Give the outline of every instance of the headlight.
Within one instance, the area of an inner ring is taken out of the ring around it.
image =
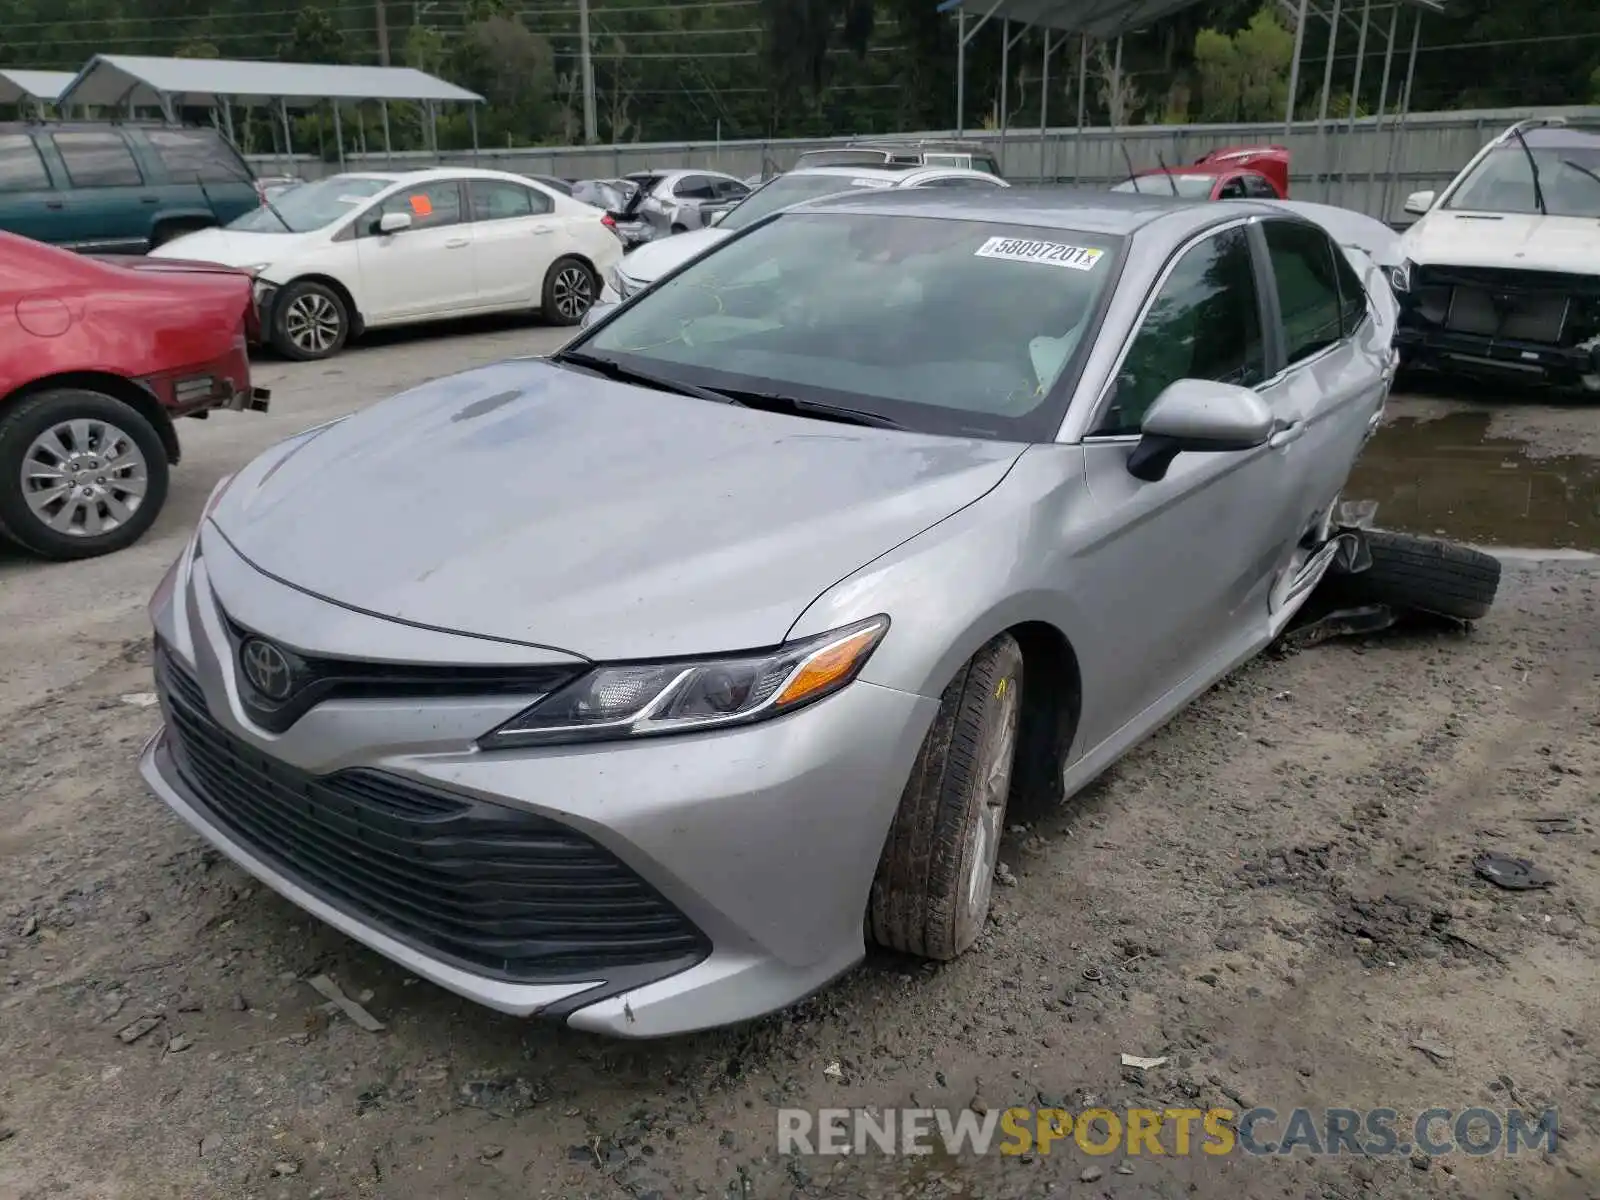
[[[1390,269],[1389,274],[1391,287],[1397,293],[1406,293],[1410,291],[1413,263],[1408,259],[1397,266]]]
[[[260,275],[270,267],[271,263],[259,263],[241,266],[238,269],[254,276]]]
[[[617,293],[620,299],[625,300],[644,286],[641,282],[624,274],[619,267],[612,267],[611,272],[611,283],[613,288]]]
[[[600,666],[548,696],[479,740],[482,749],[609,740],[685,732],[753,722],[788,713],[840,690],[854,680],[890,626],[888,617],[881,615],[850,626],[762,652],[707,660]]]

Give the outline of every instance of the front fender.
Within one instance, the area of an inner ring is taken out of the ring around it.
[[[1042,544],[1059,525],[1038,513],[1081,496],[1083,480],[1082,450],[1074,445],[1031,446],[992,491],[834,585],[805,609],[789,633],[791,639],[823,632],[881,612],[891,616],[891,629],[861,675],[872,683],[937,698],[965,661],[997,634],[1024,624],[1047,624],[1062,634],[1083,663],[1082,642],[1089,638],[1089,621],[1058,575],[1062,546],[1053,553]]]

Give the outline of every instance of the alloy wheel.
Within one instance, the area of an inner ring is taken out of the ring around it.
[[[340,332],[341,318],[337,308],[330,298],[318,292],[306,292],[294,298],[285,311],[284,330],[291,343],[302,352],[311,355],[323,355],[335,344]]]
[[[103,420],[79,418],[59,422],[43,431],[32,441],[22,459],[21,484],[23,497],[31,513],[50,530],[68,537],[93,538],[112,532],[131,519],[145,499],[149,485],[149,464],[136,442],[123,430]]]
[[[552,299],[559,315],[570,321],[581,319],[593,303],[593,281],[588,271],[580,266],[572,265],[564,268],[557,274],[552,286]]]

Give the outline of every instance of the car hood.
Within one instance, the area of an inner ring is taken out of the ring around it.
[[[1486,267],[1586,274],[1600,273],[1600,220],[1533,214],[1456,212],[1436,209],[1417,221],[1403,235],[1401,249],[1405,257],[1418,264]]]
[[[755,411],[615,383],[536,360],[516,360],[432,382],[270,451],[241,471],[210,516],[233,547],[259,570],[315,595],[383,617],[608,660],[716,652],[777,644],[815,597],[871,560],[976,500],[999,483],[1024,446],[874,429]]]
[[[627,256],[620,269],[624,275],[640,284],[652,283],[685,262],[729,237],[732,232],[712,227],[675,235],[644,244]]]
[[[221,228],[208,228],[174,238],[149,252],[152,257],[212,263],[238,267],[271,264],[299,251],[311,235],[306,234],[245,232]]]

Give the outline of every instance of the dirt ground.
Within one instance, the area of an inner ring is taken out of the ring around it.
[[[182,543],[212,483],[272,440],[432,375],[553,344],[547,331],[513,327],[395,341],[354,351],[327,367],[262,364],[276,397],[272,416],[216,418],[192,430],[170,509],[148,541],[116,558],[62,567],[0,559],[0,1163],[0,1200],[447,1198],[906,1197],[1600,1197],[1600,616],[1600,560],[1510,561],[1496,611],[1470,630],[1418,627],[1276,652],[1235,674],[1061,811],[1015,815],[1003,856],[1012,876],[982,943],[957,963],[935,969],[881,954],[799,1008],[740,1028],[656,1043],[616,1043],[484,1012],[416,979],[302,915],[209,851],[141,787],[133,760],[159,717],[125,698],[150,690],[142,602]],[[1503,1157],[1090,1158],[1076,1151],[1001,1160],[779,1157],[776,1107],[1259,1106],[1558,1109],[1558,1151]],[[1570,455],[1575,435],[1600,443],[1600,411],[1522,409],[1513,421]],[[1545,891],[1505,892],[1474,876],[1472,859],[1487,849],[1532,859],[1554,879]],[[327,1012],[306,979],[325,972],[387,1027],[374,1033]],[[1120,1066],[1122,1052],[1168,1059],[1145,1071]]]

